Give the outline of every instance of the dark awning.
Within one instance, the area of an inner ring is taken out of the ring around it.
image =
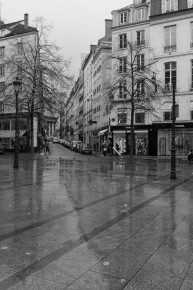
[[[106,130],[102,130],[98,132],[98,136],[104,135],[104,133],[109,129],[104,129]]]

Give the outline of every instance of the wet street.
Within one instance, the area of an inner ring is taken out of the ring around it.
[[[131,163],[128,157],[105,157],[87,156],[75,153],[57,144],[50,144],[50,156],[38,155],[32,160],[25,154],[19,156],[19,169],[13,169],[13,155],[0,155],[0,290],[8,289],[13,290],[60,290],[64,289],[71,290],[117,290],[121,289],[130,290],[175,290],[179,289],[184,290],[193,289],[193,165],[189,166],[184,162],[177,162],[177,180],[170,180],[170,162],[151,158],[135,159]]]

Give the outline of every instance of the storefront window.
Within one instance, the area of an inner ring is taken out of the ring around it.
[[[114,143],[113,141],[114,146],[116,149],[117,150],[122,154],[125,154],[126,152],[126,143],[125,134],[123,133],[114,133],[114,141],[113,139]]]
[[[148,136],[147,134],[149,133],[135,133],[135,145],[136,155],[148,155]]]
[[[177,156],[186,156],[190,150],[191,149],[193,149],[193,133],[191,129],[176,129],[175,135],[176,155]],[[171,144],[172,134],[171,130],[159,130],[158,135],[158,155],[171,155]]]

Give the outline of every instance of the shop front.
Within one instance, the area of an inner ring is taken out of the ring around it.
[[[130,155],[131,145],[131,131],[129,126],[125,127],[121,126],[117,127],[112,125],[111,130],[112,134],[113,146],[121,155]],[[149,145],[148,138],[148,129],[146,128],[142,129],[140,128],[134,127],[134,155],[148,155],[149,149],[148,150]]]
[[[192,149],[193,149],[193,123],[189,122],[188,123],[184,123],[176,122],[175,131],[175,138],[176,152],[176,156],[187,156],[188,152]],[[158,133],[158,156],[170,156],[171,154],[171,147],[172,133],[171,124],[167,123],[169,124],[164,124],[156,125]]]

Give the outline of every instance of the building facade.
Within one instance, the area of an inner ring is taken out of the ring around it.
[[[55,129],[56,120],[57,120],[56,116],[47,111],[44,103],[39,101],[42,98],[38,92],[35,96],[35,90],[29,88],[29,81],[26,82],[27,78],[24,72],[28,70],[30,61],[32,61],[33,56],[31,51],[36,51],[39,36],[37,28],[30,26],[28,14],[25,14],[23,20],[6,24],[2,22],[0,24],[0,146],[8,150],[14,150],[15,126],[15,118],[16,106],[13,86],[13,82],[17,76],[22,82],[22,89],[19,94],[18,109],[18,123],[20,136],[19,141],[20,148],[24,150],[28,150],[33,140],[33,147],[38,148],[40,144],[40,140],[46,135],[51,135]],[[39,85],[41,83],[41,73],[36,74],[36,81]]]
[[[158,87],[161,88],[162,93],[155,93],[155,102],[156,114],[149,115],[145,110],[136,110],[134,118],[134,129],[135,139],[134,150],[135,154],[160,155],[170,155],[171,149],[172,106],[173,90],[173,83],[175,83],[175,97],[179,112],[176,119],[176,152],[177,156],[184,156],[193,146],[192,136],[193,132],[192,109],[193,104],[192,99],[192,62],[193,52],[192,48],[193,32],[193,16],[192,1],[184,0],[177,1],[169,0],[157,0],[147,1],[137,0],[131,5],[112,12],[113,17],[112,38],[112,53],[119,55],[119,62],[115,59],[112,64],[112,78],[117,70],[121,73],[124,68],[124,58],[130,58],[130,47],[128,43],[144,45],[143,56],[139,57],[139,64],[144,63],[153,58],[155,62],[152,71]],[[113,145],[118,144],[122,151],[129,154],[130,138],[130,108],[127,102],[127,98],[119,97],[123,93],[120,90],[115,93],[114,101],[114,107],[111,111],[111,128],[113,136]]]
[[[170,155],[171,145],[171,133],[172,111],[172,95],[173,85],[175,85],[176,90],[175,99],[179,109],[179,113],[176,119],[176,135],[175,139],[176,147],[176,154],[179,156],[187,155],[188,151],[193,147],[193,44],[193,1],[184,0],[176,1],[159,1],[151,1],[150,29],[151,41],[151,45],[154,49],[157,62],[156,66],[157,76],[165,89],[166,95],[160,112],[160,121],[154,121],[152,125],[152,129],[154,133],[153,139],[157,140],[157,155]]]

